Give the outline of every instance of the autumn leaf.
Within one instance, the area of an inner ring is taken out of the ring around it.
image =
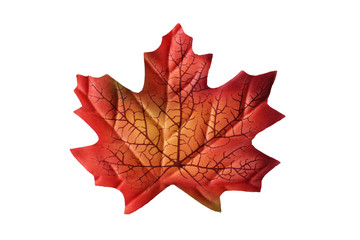
[[[197,55],[192,51],[192,38],[185,34],[179,24],[171,32],[164,36],[160,47],[153,52],[145,53],[145,83],[141,92],[137,93],[126,88],[107,75],[97,78],[77,75],[78,85],[75,91],[83,106],[74,112],[87,122],[96,132],[99,138],[98,142],[94,145],[71,150],[76,159],[95,177],[95,185],[117,188],[123,193],[125,200],[125,213],[132,213],[143,206],[168,186],[175,185],[204,205],[216,211],[220,211],[220,195],[226,190],[260,191],[262,179],[266,173],[276,166],[279,162],[255,149],[252,145],[252,140],[256,134],[285,117],[267,105],[267,100],[276,75],[276,71],[256,76],[249,75],[242,71],[223,86],[211,89],[207,85],[207,76],[213,54]]]

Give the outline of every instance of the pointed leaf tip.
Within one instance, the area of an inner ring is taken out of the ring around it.
[[[177,23],[173,29],[171,30],[177,32],[178,31],[182,31],[183,33],[183,29],[180,23]]]
[[[169,36],[174,37],[178,35],[181,35],[192,40],[192,37],[186,34],[183,29],[181,25],[178,23],[169,33],[164,36],[164,37]]]

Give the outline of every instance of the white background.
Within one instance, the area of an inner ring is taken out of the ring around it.
[[[359,72],[360,62],[359,7],[354,1],[206,1],[38,1],[1,1],[0,6],[0,104],[1,109],[0,222],[0,239],[262,239],[360,239],[359,174],[360,163],[359,150]],[[140,210],[130,215],[123,215],[124,201],[121,193],[115,189],[95,187],[92,175],[85,170],[70,153],[69,149],[94,144],[97,140],[96,134],[73,111],[81,106],[72,90],[76,87],[76,74],[99,76],[109,74],[133,91],[141,91],[144,77],[143,52],[156,50],[161,41],[161,37],[170,31],[177,23],[181,23],[186,33],[194,38],[194,50],[197,54],[214,53],[213,62],[209,75],[209,87],[219,86],[232,78],[241,70],[254,75],[278,69],[278,74],[269,99],[269,104],[287,117],[259,134],[253,144],[263,152],[281,161],[280,165],[265,176],[261,193],[227,192],[222,195],[222,214],[209,210],[175,187],[168,188]]]

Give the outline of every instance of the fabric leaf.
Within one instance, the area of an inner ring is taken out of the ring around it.
[[[160,47],[153,52],[145,53],[145,81],[143,89],[139,93],[133,92],[123,86],[108,75],[98,78],[77,75],[78,85],[75,91],[83,106],[75,112],[93,128],[99,137],[98,142],[94,145],[71,150],[76,159],[95,177],[95,185],[117,188],[123,193],[125,200],[125,213],[131,213],[143,206],[168,186],[175,185],[204,205],[216,211],[220,211],[220,195],[226,190],[260,191],[262,177],[280,162],[260,152],[252,146],[252,139],[261,131],[285,117],[267,105],[267,100],[276,75],[276,71],[256,76],[249,75],[243,71],[221,87],[211,89],[207,85],[207,76],[213,55],[196,55],[192,49],[192,38],[186,35],[179,24],[171,32],[164,36]]]

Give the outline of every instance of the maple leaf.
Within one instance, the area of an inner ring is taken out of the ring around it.
[[[99,138],[98,142],[94,145],[70,150],[77,159],[95,178],[95,185],[117,188],[123,193],[125,200],[125,213],[131,213],[143,206],[168,186],[175,185],[204,205],[216,211],[220,211],[220,195],[227,190],[260,191],[261,181],[265,174],[278,164],[278,161],[260,152],[252,146],[252,140],[256,134],[285,117],[267,105],[267,99],[276,75],[275,71],[256,76],[251,76],[242,71],[223,86],[211,89],[207,85],[207,76],[213,54],[197,55],[192,51],[192,38],[186,35],[179,24],[173,30],[163,37],[160,47],[153,52],[145,53],[145,83],[141,92],[137,93],[126,88],[107,75],[97,78],[77,75],[78,85],[75,91],[83,106],[75,112],[95,130]]]

